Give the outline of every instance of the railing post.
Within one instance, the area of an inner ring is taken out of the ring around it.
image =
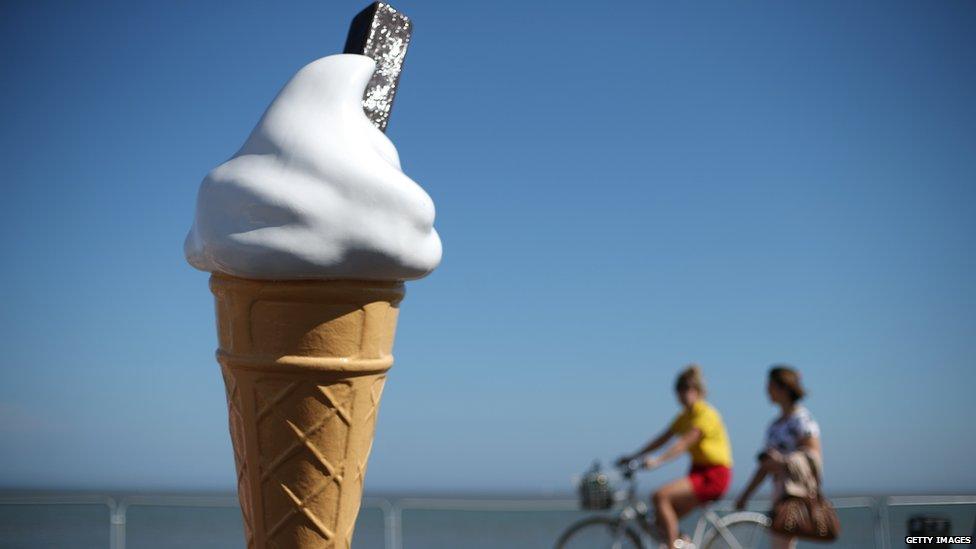
[[[395,501],[392,505],[390,516],[390,522],[389,526],[390,532],[390,545],[391,549],[402,549],[402,509],[399,501]]]
[[[110,549],[125,549],[126,519],[127,503],[123,500],[120,504],[113,508],[110,513]]]
[[[385,528],[384,539],[384,547],[387,549],[395,549],[396,529],[396,521],[392,507],[388,505],[384,512],[384,524]]]
[[[881,498],[879,505],[879,513],[878,513],[882,539],[881,549],[889,549],[891,542],[890,533],[889,512],[888,507],[890,498]]]
[[[361,509],[372,508],[376,508],[380,510],[383,516],[384,532],[384,541],[383,545],[384,549],[393,549],[394,523],[392,516],[392,507],[389,501],[383,498],[364,497],[361,503]]]
[[[883,534],[881,524],[881,510],[880,512],[881,500],[878,498],[872,498],[872,505],[871,509],[872,517],[872,523],[875,549],[884,549]]]

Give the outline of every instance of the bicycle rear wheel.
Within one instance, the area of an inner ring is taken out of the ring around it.
[[[644,549],[639,536],[633,529],[623,524],[619,520],[606,517],[594,517],[582,520],[570,526],[560,537],[556,543],[555,549]]]
[[[727,515],[720,520],[717,528],[711,528],[706,532],[700,549],[765,549],[770,547],[769,530],[770,518],[764,514],[753,512],[739,512]]]

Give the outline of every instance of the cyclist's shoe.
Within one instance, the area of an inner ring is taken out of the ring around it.
[[[672,546],[672,549],[696,549],[695,543],[690,542],[692,541],[686,537],[688,536],[683,536],[675,541]]]

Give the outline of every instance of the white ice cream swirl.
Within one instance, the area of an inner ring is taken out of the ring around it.
[[[208,173],[199,190],[195,222],[184,243],[187,260],[198,269],[251,279],[333,279],[404,280],[424,277],[440,263],[442,245],[434,228],[434,204],[425,191],[401,171],[397,152],[391,141],[368,120],[362,107],[363,92],[376,66],[371,58],[346,54],[324,57],[302,68],[280,91],[242,148],[229,160]]]

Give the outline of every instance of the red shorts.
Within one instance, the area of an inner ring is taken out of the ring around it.
[[[726,492],[731,480],[731,468],[721,465],[693,465],[689,473],[688,477],[693,487],[693,491],[697,499],[703,503],[719,499]]]

